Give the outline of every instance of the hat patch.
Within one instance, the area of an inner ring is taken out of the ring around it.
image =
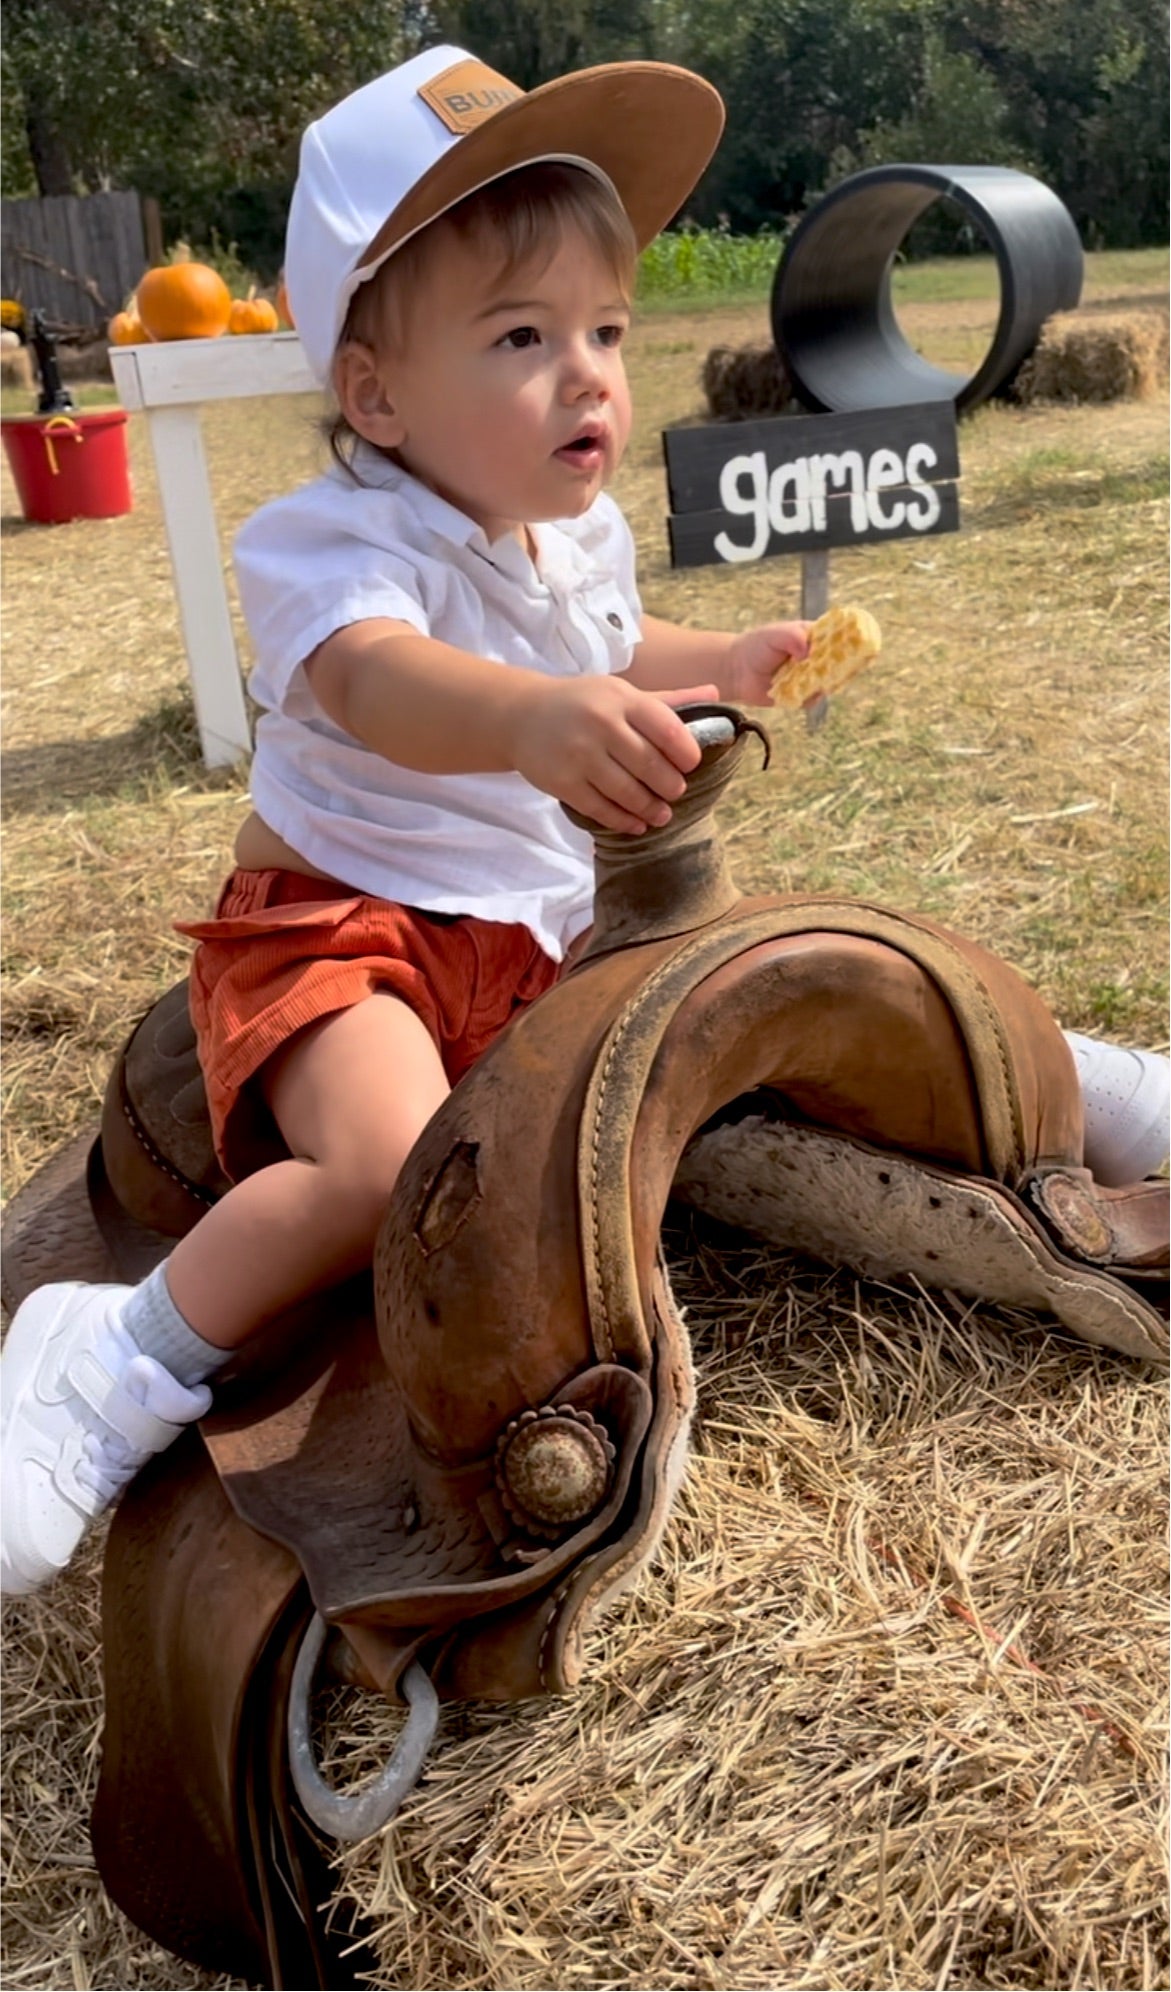
[[[449,131],[458,136],[469,132],[525,93],[517,86],[479,62],[472,60],[457,64],[420,86],[418,94],[430,107]]]

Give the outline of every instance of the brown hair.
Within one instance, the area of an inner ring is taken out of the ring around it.
[[[496,261],[498,279],[503,282],[523,268],[544,268],[556,253],[566,229],[575,226],[610,269],[626,298],[632,296],[639,250],[631,223],[612,190],[587,170],[560,162],[542,162],[517,169],[477,190],[406,241],[354,295],[339,340],[339,347],[350,339],[373,345],[381,341],[401,350],[410,334],[410,307],[424,273],[447,238],[479,248]],[[348,470],[356,436],[340,410],[325,420],[332,455]]]

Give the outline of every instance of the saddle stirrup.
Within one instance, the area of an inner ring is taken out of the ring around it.
[[[418,1781],[438,1723],[439,1703],[435,1688],[422,1666],[415,1660],[405,1670],[400,1685],[410,1713],[385,1768],[349,1793],[338,1793],[327,1784],[314,1760],[311,1738],[310,1703],[314,1676],[328,1632],[321,1613],[315,1613],[306,1630],[294,1669],[288,1706],[287,1733],[290,1772],[297,1796],[308,1817],[319,1830],[345,1843],[356,1843],[381,1831],[393,1818]]]

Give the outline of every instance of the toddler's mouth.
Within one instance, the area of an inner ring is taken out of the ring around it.
[[[554,452],[556,458],[574,468],[582,470],[593,470],[601,464],[604,456],[605,431],[601,428],[590,427],[584,429],[568,443]]]

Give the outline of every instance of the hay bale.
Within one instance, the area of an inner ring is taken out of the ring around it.
[[[33,392],[34,386],[31,357],[16,332],[6,328],[0,331],[0,384],[15,385]]]
[[[701,370],[701,383],[710,414],[716,419],[739,420],[776,415],[801,410],[792,381],[776,348],[769,346],[737,349],[718,347],[709,351]]]
[[[1012,385],[1012,399],[1023,406],[1043,401],[1074,405],[1149,398],[1159,392],[1166,379],[1168,363],[1168,318],[1165,312],[1146,310],[1113,314],[1074,312],[1055,315],[1044,324],[1038,344],[1022,365]]]
[[[97,339],[63,345],[58,350],[58,366],[62,381],[82,383],[110,382],[112,378],[109,343],[104,335]]]

